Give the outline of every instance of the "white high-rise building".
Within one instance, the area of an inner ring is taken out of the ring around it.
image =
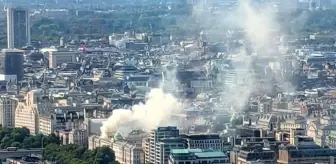
[[[15,112],[17,105],[18,101],[16,100],[14,96],[5,95],[0,97],[0,123],[2,126],[3,127],[14,127],[15,125]]]
[[[7,37],[8,47],[9,49],[16,48],[20,48],[24,46],[29,45],[31,40],[30,27],[30,19],[29,12],[27,9],[17,8],[8,8],[7,11]]]
[[[185,148],[186,144],[180,137],[178,128],[173,126],[169,126],[167,127],[159,127],[156,129],[151,130],[149,137],[144,140],[143,145],[144,150],[145,154],[145,163],[166,164],[168,163],[168,158],[170,153],[170,149],[172,148],[177,149],[181,149]]]

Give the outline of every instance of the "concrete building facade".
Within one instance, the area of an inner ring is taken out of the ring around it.
[[[141,144],[137,144],[125,141],[115,141],[113,144],[113,150],[115,153],[116,159],[119,163],[124,164],[144,164],[144,154],[142,149]]]
[[[50,51],[48,56],[49,62],[49,68],[57,68],[55,67],[59,66],[64,63],[71,63],[76,62],[76,52],[70,51]]]
[[[49,110],[50,105],[48,100],[45,96],[44,98],[41,90],[30,90],[26,95],[24,99],[19,101],[17,107],[15,111],[15,127],[25,127],[29,129],[30,130],[30,134],[35,135],[39,133],[39,112],[42,112],[46,110]]]

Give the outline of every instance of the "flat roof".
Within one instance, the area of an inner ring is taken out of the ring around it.
[[[190,155],[196,156],[198,158],[212,158],[227,157],[227,155],[222,152],[218,150],[206,149],[173,149],[172,148],[171,153],[173,156],[175,155],[179,156]]]
[[[228,156],[223,153],[224,152],[219,151],[216,151],[212,152],[204,152],[196,153],[194,154],[200,158],[207,158],[222,157],[226,157]]]
[[[15,49],[2,49],[2,53],[11,52],[18,52],[23,53],[24,51],[23,50]]]

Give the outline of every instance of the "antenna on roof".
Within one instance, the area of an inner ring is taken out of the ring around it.
[[[4,7],[4,9],[2,10],[7,11],[7,0],[5,0]]]

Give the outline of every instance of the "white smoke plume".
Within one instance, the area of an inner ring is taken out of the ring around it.
[[[177,71],[177,64],[172,62],[176,59],[172,59],[171,63],[162,67],[165,67],[162,69],[164,69],[161,76],[162,76],[161,83],[160,81],[159,88],[166,90],[172,90],[176,91],[178,89],[177,84],[178,84],[177,81],[176,77]]]
[[[173,124],[170,121],[170,114],[174,111],[179,109],[178,102],[176,98],[170,94],[166,94],[160,89],[152,89],[147,96],[147,101],[143,104],[141,103],[132,107],[132,110],[124,109],[120,109],[114,110],[112,115],[108,119],[108,120],[104,122],[101,128],[101,136],[105,138],[109,137],[113,134],[117,132],[123,132],[128,131],[132,129],[137,128],[145,130],[150,130],[158,126],[171,125]]]
[[[259,8],[257,11],[257,8],[252,6],[250,2],[247,0],[242,0],[240,4],[240,8],[239,9],[243,10],[244,15],[245,19],[244,27],[243,27],[246,32],[248,41],[251,41],[252,45],[252,49],[255,51],[259,51],[263,48],[265,50],[269,50],[269,49],[274,47],[274,41],[271,35],[271,32],[277,30],[279,26],[278,22],[276,21],[276,17],[274,11],[270,10],[267,5],[265,7]]]
[[[270,47],[274,47],[274,45],[270,45],[271,42],[270,31],[276,23],[273,22],[274,18],[272,13],[265,9],[257,10],[251,6],[250,1],[242,0],[236,9],[232,11],[231,16],[237,19],[229,19],[236,22],[230,22],[236,24],[245,32],[245,37],[243,41],[241,41],[244,45],[235,56],[232,60],[232,66],[235,68],[229,72],[233,73],[233,81],[234,85],[229,85],[229,87],[226,83],[223,87],[224,91],[222,97],[228,104],[231,108],[232,112],[239,112],[245,108],[250,96],[258,90],[257,80],[254,74],[253,69],[253,56],[251,56],[251,52],[246,51],[247,46],[251,48],[252,52],[257,52],[263,49],[265,53]]]
[[[216,14],[209,14],[210,7],[202,5],[195,6],[193,17],[199,21],[197,22],[205,22],[201,25],[203,29],[216,32],[216,35],[210,35],[206,38],[210,41],[216,40],[216,37],[220,36],[224,40],[230,40],[227,35],[227,31],[232,30],[234,31],[239,29],[245,33],[245,37],[240,41],[244,46],[241,48],[233,61],[234,70],[229,70],[229,72],[233,73],[234,79],[246,79],[243,85],[237,85],[229,86],[225,83],[222,87],[223,89],[222,102],[231,106],[234,111],[241,111],[245,106],[252,94],[259,92],[261,88],[269,90],[273,84],[271,81],[263,86],[258,83],[259,77],[254,76],[260,72],[253,72],[253,67],[257,67],[252,55],[251,52],[260,56],[270,57],[274,58],[275,62],[283,62],[283,56],[278,51],[277,39],[275,36],[281,35],[283,27],[284,26],[288,27],[290,24],[283,25],[283,22],[278,22],[277,14],[277,10],[273,5],[266,2],[255,4],[259,2],[248,0],[239,0],[235,6],[225,10],[226,11],[216,11]],[[278,78],[278,73],[275,77],[276,82],[280,84],[283,90],[288,91],[292,91],[296,88],[282,78]],[[265,67],[267,66],[262,66],[258,65],[258,67]],[[224,78],[220,81],[228,80]],[[247,47],[250,51],[246,51]]]

